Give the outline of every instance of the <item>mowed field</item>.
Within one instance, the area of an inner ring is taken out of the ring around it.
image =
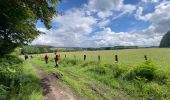
[[[100,55],[102,63],[111,64],[115,62],[115,55],[118,55],[118,59],[120,64],[127,65],[132,65],[141,63],[145,61],[144,56],[145,55],[147,55],[148,59],[151,60],[160,67],[170,67],[170,48],[148,48],[144,49],[132,49],[118,50],[114,50],[96,51],[88,51],[70,52],[60,52],[61,56],[61,58],[65,58],[65,54],[67,59],[74,59],[83,60],[84,55],[88,56],[86,58],[87,61],[98,61],[98,55]],[[52,57],[55,55],[51,54],[50,53],[50,57]]]

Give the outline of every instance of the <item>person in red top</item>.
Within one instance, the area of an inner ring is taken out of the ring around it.
[[[48,64],[48,55],[46,54],[44,58],[45,59],[45,63]]]
[[[55,59],[54,57],[56,65],[54,66],[58,67],[59,65],[60,55],[57,51],[55,54]]]

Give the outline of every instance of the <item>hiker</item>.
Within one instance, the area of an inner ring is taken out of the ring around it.
[[[48,55],[46,54],[44,58],[45,59],[45,63],[48,64]]]
[[[28,59],[28,55],[26,54],[24,56],[26,61]]]
[[[60,54],[57,52],[55,54],[55,59],[54,57],[56,65],[54,66],[58,67],[59,65]]]

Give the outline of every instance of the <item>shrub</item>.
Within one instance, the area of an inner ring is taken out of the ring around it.
[[[143,79],[146,79],[148,81],[152,81],[153,80],[155,76],[155,72],[156,68],[154,64],[150,61],[146,61],[144,64],[138,65],[128,72],[126,76],[125,77],[126,79],[130,80],[137,79],[141,79],[139,78]]]
[[[147,98],[151,100],[163,100],[163,98],[166,98],[166,94],[165,96],[166,92],[164,88],[163,90],[163,87],[162,87],[156,83],[151,82],[150,84],[146,85],[145,84],[144,90],[146,94],[147,92]]]
[[[112,66],[113,74],[113,76],[116,78],[121,77],[127,70],[127,68],[125,68],[122,66],[115,64]]]
[[[106,74],[106,67],[101,65],[96,66],[92,67],[88,70],[94,72],[98,74],[102,75]]]
[[[154,80],[160,84],[166,84],[168,80],[170,77],[170,71],[169,73],[170,70],[168,69],[158,69],[160,70],[156,70],[155,73]]]
[[[2,90],[2,94],[0,94],[2,97],[6,97],[7,95],[7,93],[9,93],[15,89],[15,91],[19,91],[20,86],[19,81],[20,83],[20,75],[22,72],[22,60],[15,56],[9,55],[7,55],[2,58],[0,58],[0,90]]]
[[[0,84],[0,92],[1,90],[0,95],[0,100],[4,100],[6,97],[8,93],[7,89],[8,91],[8,87],[4,86],[5,85]]]

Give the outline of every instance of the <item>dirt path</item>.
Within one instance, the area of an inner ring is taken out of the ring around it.
[[[41,83],[43,88],[43,92],[44,100],[78,100],[76,96],[71,92],[66,91],[62,89],[58,82],[59,81],[59,77],[61,77],[53,74],[47,74],[42,70],[40,69],[38,65],[34,64],[33,65],[33,66],[36,70],[38,74],[41,79]]]

